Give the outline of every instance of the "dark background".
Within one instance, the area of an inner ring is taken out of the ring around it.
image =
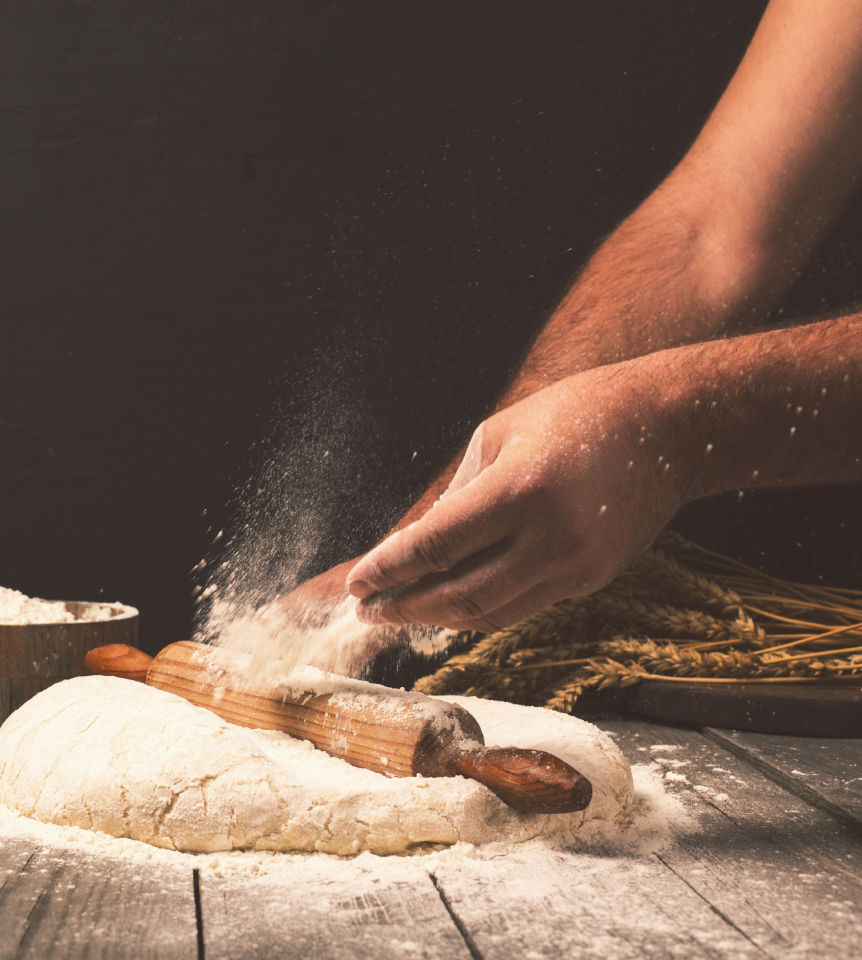
[[[386,528],[477,423],[536,329],[596,244],[665,175],[690,143],[736,66],[766,4],[749,0],[579,3],[568,0],[300,2],[296,0],[8,0],[0,17],[0,584],[48,598],[123,601],[140,607],[143,646],[151,652],[192,632],[194,564],[244,556],[269,593],[357,553]],[[853,586],[861,581],[859,488],[736,494],[688,507],[676,527],[712,546],[787,577]],[[845,307],[859,297],[862,203],[856,201],[786,302],[784,316]]]

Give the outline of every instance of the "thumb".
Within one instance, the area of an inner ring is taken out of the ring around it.
[[[441,496],[441,499],[464,488],[475,479],[489,466],[495,461],[499,452],[499,445],[493,450],[493,454],[489,456],[490,439],[487,420],[481,423],[475,430],[462,460],[447,488]]]

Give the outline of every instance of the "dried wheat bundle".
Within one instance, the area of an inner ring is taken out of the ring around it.
[[[435,674],[418,680],[415,689],[427,694],[460,693],[569,711],[583,693],[613,686],[627,686],[645,679],[715,683],[853,683],[862,687],[862,591],[784,582],[666,531],[654,546],[602,590],[590,596],[563,601],[514,626],[489,635],[462,633],[456,637],[463,652],[450,658]]]

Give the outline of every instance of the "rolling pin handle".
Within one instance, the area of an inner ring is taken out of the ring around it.
[[[589,780],[568,764],[556,757],[543,751],[519,748],[477,747],[464,750],[458,761],[459,772],[464,776],[481,782],[505,802],[522,812],[532,814],[554,814],[580,811],[588,806],[592,797],[592,786]]]
[[[137,648],[124,644],[110,644],[92,649],[86,654],[85,665],[90,673],[105,676],[114,676],[145,683],[148,671],[153,658]]]

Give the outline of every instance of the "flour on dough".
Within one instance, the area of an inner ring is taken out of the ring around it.
[[[391,778],[351,766],[283,733],[238,728],[172,694],[118,677],[87,677],[60,682],[27,702],[0,727],[0,802],[22,815],[48,823],[82,827],[171,849],[209,853],[236,849],[317,851],[346,855],[366,850],[379,854],[399,853],[420,844],[522,842],[540,835],[571,831],[588,819],[611,820],[632,801],[631,773],[619,749],[604,733],[581,720],[542,709],[463,697],[440,698],[466,707],[480,723],[488,745],[545,748],[573,765],[593,782],[593,799],[586,811],[555,816],[522,814],[508,807],[480,783],[462,778]]]

